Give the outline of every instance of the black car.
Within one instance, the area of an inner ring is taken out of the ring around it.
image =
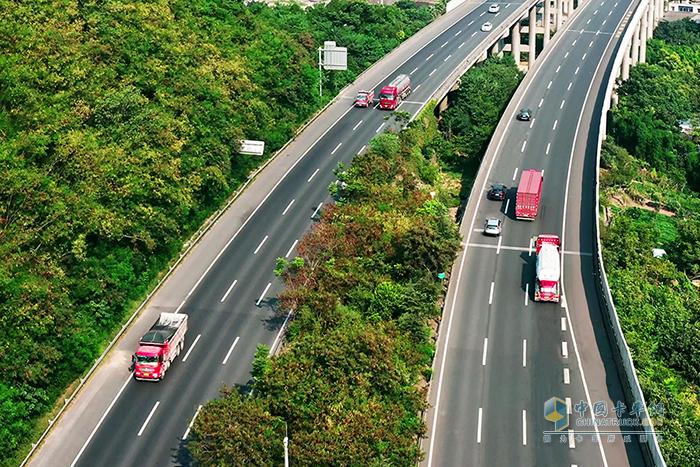
[[[492,186],[488,193],[488,198],[492,200],[496,200],[501,201],[505,199],[507,190],[506,186],[501,184],[497,184]]]
[[[519,120],[524,121],[530,121],[532,116],[532,111],[529,109],[521,109],[516,118]]]

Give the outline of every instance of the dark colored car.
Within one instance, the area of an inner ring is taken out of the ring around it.
[[[530,121],[532,116],[532,111],[529,109],[521,109],[516,118],[519,120],[524,121]]]
[[[497,184],[492,186],[488,193],[488,199],[502,201],[506,198],[507,187],[501,184]]]

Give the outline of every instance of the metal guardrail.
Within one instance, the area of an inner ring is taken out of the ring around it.
[[[606,88],[605,100],[601,111],[596,160],[596,201],[595,206],[596,212],[594,229],[596,234],[595,253],[597,261],[595,261],[597,284],[604,311],[603,316],[607,319],[609,331],[616,351],[615,357],[624,374],[623,388],[630,400],[643,402],[647,414],[647,406],[636,373],[632,357],[621,327],[610,290],[603,262],[600,234],[600,164],[602,143],[605,138],[607,129],[607,116],[610,109],[611,96],[623,58],[624,54],[628,53],[628,47],[631,43],[636,28],[650,3],[650,0],[641,0],[634,13],[627,25],[615,58],[613,64]],[[642,426],[642,431],[647,435],[648,443],[639,443],[648,465],[659,467],[666,467],[655,433],[652,426]]]

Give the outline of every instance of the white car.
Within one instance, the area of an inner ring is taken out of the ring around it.
[[[491,31],[493,26],[492,23],[488,22],[485,22],[481,27],[481,31],[486,32]]]
[[[487,218],[484,228],[484,234],[487,235],[499,236],[501,234],[502,222],[499,218]]]
[[[500,8],[498,4],[493,4],[489,7],[488,12],[491,13],[498,13],[500,10]]]

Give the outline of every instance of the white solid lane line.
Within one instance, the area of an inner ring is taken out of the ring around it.
[[[525,298],[524,300],[525,306],[528,306],[529,302],[529,283],[526,284],[525,294]]]
[[[224,302],[236,284],[238,282],[235,279],[219,302]]]
[[[239,335],[234,341],[227,353],[222,363],[222,365],[225,365],[227,362],[230,356],[236,345],[239,340]]]
[[[561,319],[561,331],[566,331],[566,318],[562,316]]]
[[[564,380],[564,384],[570,384],[570,372],[569,368],[564,368],[563,372]]]
[[[522,147],[521,148],[521,152],[524,152],[524,150],[526,146],[527,141],[523,141]]]
[[[416,67],[410,74],[412,75],[413,74],[418,70],[418,67]]]
[[[488,338],[484,338],[484,344],[482,360],[482,366],[485,366],[486,364],[486,360],[488,345]]]
[[[271,283],[268,283],[263,292],[256,303],[256,307],[257,305],[258,307],[264,298],[267,292],[271,286]]]
[[[298,242],[298,238],[297,240],[295,240],[285,256],[285,258],[288,258],[293,251],[296,246]]]
[[[562,341],[562,354],[563,358],[568,358],[568,344],[566,341]]]
[[[315,218],[321,208],[323,204],[323,202],[321,202],[317,207],[311,217],[312,219]]]
[[[500,254],[500,251],[503,238],[504,237],[500,236],[499,237],[497,248],[496,255]]]
[[[198,334],[194,341],[186,353],[183,359],[182,360],[183,363],[186,362],[186,361],[194,348],[201,337],[201,334]]]
[[[288,205],[285,209],[282,214],[284,216],[288,211],[295,201],[295,199],[292,199]]]
[[[492,303],[494,288],[494,282],[492,282],[491,285],[489,299],[489,305],[493,304]]]
[[[311,181],[319,171],[320,170],[318,167],[307,181],[307,183]]]
[[[180,309],[184,306],[185,302],[185,300],[183,300],[176,310],[175,313],[175,314],[179,313]]]
[[[342,143],[338,143],[338,144],[335,148],[331,153],[331,155],[334,155],[337,151],[342,145]],[[357,127],[356,125],[355,129]],[[359,122],[358,125],[359,127]],[[361,121],[360,122],[361,124]],[[354,128],[353,129],[354,131]]]
[[[188,427],[183,436],[183,440],[185,440],[188,436],[195,420],[196,418],[203,406],[199,405],[193,417],[188,426]]]
[[[522,361],[523,367],[526,367],[526,356],[527,354],[526,339],[523,339],[523,359]]]
[[[516,178],[518,170],[518,167],[516,167],[514,171],[512,180],[514,181]]]
[[[477,435],[477,443],[481,443],[482,422],[482,410],[483,410],[480,406],[478,413]]]
[[[362,153],[366,147],[366,145],[363,145],[359,152],[358,153],[358,154],[362,154]]]
[[[385,124],[386,123],[382,123],[377,129],[375,132],[375,133],[379,133]]]
[[[429,77],[433,75],[436,71],[436,69],[434,69],[429,75]]]
[[[355,131],[363,122],[363,120],[360,120],[353,128],[352,130]]]
[[[526,428],[527,430],[526,421],[526,410],[524,409],[522,413],[522,414],[523,436],[522,434],[523,445],[527,445],[527,439]]]
[[[161,401],[157,401],[146,419],[143,424],[137,435],[139,437],[141,436],[147,425],[158,407]]]
[[[551,143],[548,143],[546,150],[546,154],[549,154],[549,150],[550,150]]]
[[[90,434],[88,438],[83,445],[73,461],[69,467],[75,467],[75,466],[88,445],[103,422],[130,381],[132,381],[132,375],[130,374],[102,416],[95,427]]]

